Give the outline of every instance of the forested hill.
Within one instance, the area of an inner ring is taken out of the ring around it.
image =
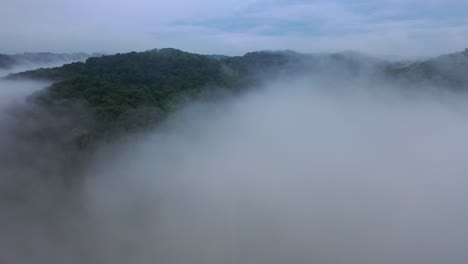
[[[89,58],[84,62],[77,62],[54,68],[33,70],[9,75],[9,79],[27,78],[32,79],[41,79],[57,81],[69,80],[78,77],[96,77],[105,79],[113,82],[152,85],[159,86],[166,81],[173,82],[177,79],[184,81],[195,81],[194,86],[201,83],[207,83],[227,85],[239,84],[239,79],[259,78],[264,73],[299,73],[324,70],[340,70],[343,74],[348,71],[355,72],[377,66],[385,66],[387,62],[357,53],[352,52],[331,54],[303,54],[292,51],[261,51],[248,53],[243,56],[232,57],[219,55],[200,55],[169,48],[157,49],[142,52],[134,52]]]
[[[201,92],[219,88],[234,91],[257,84],[266,77],[277,76],[282,73],[289,75],[313,71],[332,72],[339,71],[343,76],[347,72],[353,74],[363,69],[381,63],[358,54],[307,55],[289,51],[268,51],[254,52],[238,57],[200,55],[184,52],[176,49],[166,48],[89,58],[84,62],[77,62],[54,68],[40,69],[9,75],[7,79],[39,79],[56,81],[53,85],[35,97],[36,101],[46,105],[52,105],[64,100],[83,103],[91,110],[97,122],[87,135],[93,138],[111,134],[118,130],[134,129],[145,126],[153,119],[159,120],[174,108],[174,104],[180,97],[195,96]],[[333,71],[325,70],[333,67]]]
[[[76,108],[77,103],[82,106],[91,114],[93,121],[84,127],[77,123],[75,127],[68,127],[67,130],[74,131],[69,141],[77,143],[81,146],[85,146],[101,138],[108,138],[124,132],[137,130],[159,122],[173,109],[176,102],[181,97],[194,96],[203,91],[216,88],[234,89],[247,83],[245,65],[234,60],[231,65],[236,65],[236,70],[226,68],[224,62],[212,57],[189,53],[174,49],[161,49],[142,52],[135,52],[90,58],[84,62],[77,62],[54,68],[34,70],[8,76],[7,79],[35,79],[52,80],[56,82],[43,91],[31,97],[31,101],[44,107],[58,115],[64,112],[64,108]],[[76,115],[68,117],[74,119]],[[53,131],[49,134],[58,134]],[[244,74],[242,78],[238,73]]]
[[[261,51],[248,53],[243,56],[232,57],[221,55],[201,55],[189,53],[170,48],[149,50],[144,52],[134,52],[89,58],[86,62],[76,62],[59,67],[33,70],[9,75],[7,79],[17,79],[22,78],[61,81],[68,80],[78,77],[95,77],[105,79],[112,82],[151,85],[160,87],[163,82],[174,89],[177,79],[189,79],[195,82],[185,88],[189,89],[200,84],[235,85],[251,83],[254,79],[258,80],[262,73],[268,74],[289,73],[303,73],[338,74],[346,76],[354,76],[358,74],[375,74],[388,80],[395,81],[423,82],[433,84],[462,87],[468,83],[468,49],[462,52],[444,55],[430,59],[419,61],[391,62],[364,55],[356,52],[347,52],[327,54],[304,54],[291,51]]]
[[[201,55],[184,52],[176,49],[166,48],[89,58],[84,62],[77,62],[54,68],[40,69],[9,75],[6,79],[40,79],[56,81],[53,85],[30,100],[52,109],[56,109],[58,103],[63,112],[63,104],[74,105],[78,103],[85,106],[89,111],[94,121],[92,126],[85,129],[71,129],[76,132],[72,138],[81,145],[86,145],[98,138],[107,137],[123,131],[133,130],[155,124],[174,108],[178,98],[195,96],[203,92],[219,88],[235,91],[257,84],[266,77],[299,74],[323,76],[341,80],[358,76],[364,76],[368,79],[385,79],[394,81],[418,83],[422,82],[465,89],[468,81],[468,51],[443,56],[422,62],[406,63],[392,63],[353,52],[330,54],[303,54],[292,51],[265,51],[248,53],[244,56],[234,57],[215,55]]]
[[[395,79],[404,80],[408,82],[440,86],[454,90],[468,90],[468,48],[461,52],[439,56],[428,60],[404,64],[396,64],[386,69],[386,74],[389,80]]]
[[[152,85],[161,82],[166,79],[177,78],[196,79],[203,82],[208,77],[207,75],[219,70],[219,68],[216,61],[200,55],[183,52],[175,49],[163,49],[161,50],[152,50],[144,52],[132,52],[123,54],[119,54],[88,58],[85,63],[79,62],[63,65],[65,66],[48,69],[41,69],[10,75],[9,78],[21,78],[44,79],[58,81],[67,80],[78,77],[96,77],[119,83],[126,83]]]

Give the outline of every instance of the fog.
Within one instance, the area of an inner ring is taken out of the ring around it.
[[[38,91],[45,87],[51,83],[45,82],[41,82],[25,80],[21,81],[16,81],[0,80],[0,109],[6,110],[4,109],[11,105],[18,104],[25,101],[23,100],[34,92]],[[4,114],[4,111],[0,112],[0,113]]]
[[[45,54],[42,62],[29,61],[27,58],[21,59],[17,59],[14,64],[10,67],[4,68],[0,68],[0,78],[7,76],[10,74],[32,70],[40,68],[49,68],[58,67],[70,63],[80,61],[85,61],[88,55],[84,54],[51,54],[49,55]],[[53,58],[53,56],[57,57],[61,56],[65,58],[61,59]],[[22,55],[16,55],[21,58]]]
[[[361,81],[320,81],[305,77],[292,80],[273,80],[244,94],[217,101],[200,100],[186,105],[153,132],[131,135],[117,142],[100,146],[83,169],[83,181],[78,188],[54,205],[37,193],[30,201],[12,201],[2,198],[4,217],[0,222],[0,263],[172,263],[287,263],[410,264],[463,263],[468,260],[467,246],[468,218],[465,202],[468,198],[468,140],[468,109],[465,95],[435,92],[430,89],[407,90],[387,84],[372,85]],[[53,158],[44,154],[35,145],[27,154],[38,160]],[[1,98],[22,98],[24,89],[14,88],[18,93],[7,94]],[[64,166],[59,162],[47,162],[48,166]]]

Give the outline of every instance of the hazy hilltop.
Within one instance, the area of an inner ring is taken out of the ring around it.
[[[430,83],[447,86],[458,86],[466,84],[466,72],[468,57],[468,49],[462,52],[444,55],[429,59],[412,61],[408,60],[399,61],[382,59],[351,51],[335,53],[304,54],[289,50],[279,51],[259,51],[247,53],[243,56],[209,55],[200,55],[169,48],[146,51],[111,55],[96,54],[88,55],[83,53],[69,54],[35,53],[28,53],[17,55],[3,55],[3,64],[7,65],[14,61],[49,62],[56,60],[75,60],[84,62],[75,63],[56,68],[32,70],[10,75],[8,79],[27,78],[61,81],[80,76],[99,76],[117,81],[150,84],[169,68],[176,69],[181,72],[189,70],[191,66],[204,63],[216,68],[225,67],[237,78],[246,78],[253,73],[257,75],[262,72],[269,73],[286,73],[293,74],[308,72],[326,74],[326,71],[332,72],[336,70],[341,74],[354,76],[358,74],[369,76],[373,74],[382,74],[394,80],[420,81],[424,80]],[[83,61],[88,57],[93,57],[86,61]]]
[[[259,51],[247,53],[243,56],[205,55],[194,54],[171,48],[166,48],[140,52],[134,52],[89,58],[86,62],[75,63],[58,68],[33,70],[11,75],[9,79],[22,78],[43,79],[59,81],[81,76],[99,75],[105,78],[120,79],[125,82],[129,81],[150,83],[157,76],[169,68],[175,68],[179,71],[189,71],[191,66],[210,66],[219,68],[224,67],[237,77],[247,77],[252,74],[267,73],[277,73],[286,72],[291,74],[317,71],[334,70],[340,70],[344,74],[352,73],[357,74],[361,72],[368,74],[367,70],[374,70],[379,69],[383,66],[389,66],[390,62],[379,59],[356,52],[305,54],[289,50],[283,51]],[[131,75],[134,80],[129,80]]]
[[[398,63],[392,67],[389,67],[388,72],[390,78],[405,79],[414,82],[424,83],[430,85],[440,85],[451,88],[464,90],[468,89],[468,49],[466,49],[462,52],[444,55],[431,59],[398,65]]]
[[[51,63],[57,61],[76,61],[83,60],[94,55],[90,55],[85,53],[61,53],[61,54],[46,52],[40,52],[36,53],[26,52],[28,53],[10,55],[6,54],[0,54],[0,68],[10,68],[16,65],[21,64],[44,64]]]
[[[292,51],[264,51],[252,52],[236,57],[193,54],[170,48],[138,52],[92,57],[83,62],[77,62],[58,67],[33,70],[9,75],[6,79],[12,80],[25,79],[53,81],[54,84],[34,98],[42,103],[54,104],[63,100],[81,102],[89,108],[97,121],[95,127],[80,135],[80,144],[91,141],[96,137],[112,134],[116,131],[137,129],[152,124],[149,120],[160,119],[166,114],[177,108],[179,101],[194,98],[201,94],[223,92],[237,93],[262,83],[274,76],[275,78],[300,76],[310,74],[321,79],[336,79],[338,74],[340,80],[362,76],[372,78],[385,67],[389,65],[387,62],[357,53],[348,52],[332,54],[303,54]]]
[[[44,68],[55,67],[60,66],[64,64],[79,61],[83,61],[92,56],[98,56],[103,55],[98,53],[90,54],[82,53],[61,53],[39,52],[28,52],[20,54],[0,54],[0,77],[13,73],[18,72],[29,70],[33,70],[39,68]]]
[[[52,85],[32,98],[37,102],[50,107],[58,102],[78,102],[86,106],[91,113],[94,125],[86,129],[71,129],[75,133],[70,138],[84,146],[102,137],[140,129],[157,123],[173,110],[178,108],[180,101],[189,98],[195,98],[199,95],[223,90],[232,93],[237,93],[275,78],[294,78],[300,76],[306,76],[328,82],[331,88],[337,85],[345,85],[347,81],[359,80],[371,85],[380,86],[383,80],[388,84],[397,84],[402,87],[436,87],[441,90],[466,90],[468,83],[468,55],[467,51],[442,56],[424,61],[405,63],[392,62],[372,57],[356,52],[347,52],[327,54],[304,54],[288,50],[284,51],[265,51],[251,52],[241,56],[200,55],[169,48],[88,58],[85,62],[76,62],[59,67],[38,69],[9,75],[6,79],[12,80],[25,79],[53,81]],[[41,55],[30,55],[32,59]],[[63,56],[47,54],[45,59],[49,56]]]

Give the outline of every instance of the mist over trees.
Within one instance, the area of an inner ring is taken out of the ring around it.
[[[240,57],[214,56],[193,54],[170,48],[89,58],[85,61],[68,64],[61,67],[28,71],[10,75],[6,78],[11,80],[20,79],[47,80],[56,82],[31,100],[45,104],[53,104],[62,100],[79,102],[89,107],[96,120],[95,126],[79,136],[77,140],[81,144],[86,144],[96,138],[112,136],[115,131],[137,130],[162,119],[164,115],[175,109],[181,98],[194,98],[198,95],[222,89],[235,93],[247,88],[262,84],[272,76],[290,78],[296,76],[307,75],[326,80],[364,80],[369,84],[379,86],[382,80],[409,88],[413,86],[437,87],[442,90],[465,90],[468,82],[465,72],[468,67],[468,53],[464,52],[447,55],[421,62],[407,63],[389,62],[354,52],[348,52],[333,54],[303,54],[292,51],[270,51],[252,52]]]
[[[9,74],[21,72],[29,70],[34,70],[38,68],[47,68],[61,66],[64,64],[69,63],[80,61],[84,61],[91,56],[99,56],[99,53],[90,54],[82,53],[70,53],[72,54],[64,53],[60,54],[47,52],[34,53],[30,52],[19,54],[0,54],[0,78],[5,76]]]
[[[3,217],[0,224],[0,262],[37,263],[181,263],[217,263],[231,261],[238,263],[310,263],[317,260],[324,263],[433,263],[449,258],[455,262],[467,259],[455,246],[466,242],[454,229],[468,230],[464,216],[454,217],[465,199],[466,147],[463,134],[467,131],[468,51],[418,61],[388,61],[355,52],[324,54],[303,54],[288,50],[251,52],[241,56],[201,55],[168,48],[86,58],[86,61],[10,74],[0,80],[4,99],[21,90],[19,99],[0,101],[0,207]],[[443,212],[455,225],[443,234],[431,230],[442,230],[445,223],[436,216]],[[12,64],[10,57],[0,57],[3,66]],[[436,240],[440,236],[450,241],[444,246]],[[446,208],[430,211],[434,203]],[[418,225],[426,219],[429,231]]]

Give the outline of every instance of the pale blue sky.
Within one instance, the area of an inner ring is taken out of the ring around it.
[[[191,1],[177,0],[165,1],[143,0],[82,0],[78,1],[56,0],[2,0],[0,11],[0,53],[13,53],[27,51],[46,51],[61,52],[86,51],[122,52],[163,47],[173,47],[194,52],[205,53],[242,54],[249,51],[268,49],[292,49],[304,52],[329,52],[345,50],[356,50],[377,55],[428,56],[462,50],[468,46],[468,0],[393,0],[372,1],[366,0],[307,1],[303,0],[249,0],[241,1],[227,0],[223,1],[207,0]]]

